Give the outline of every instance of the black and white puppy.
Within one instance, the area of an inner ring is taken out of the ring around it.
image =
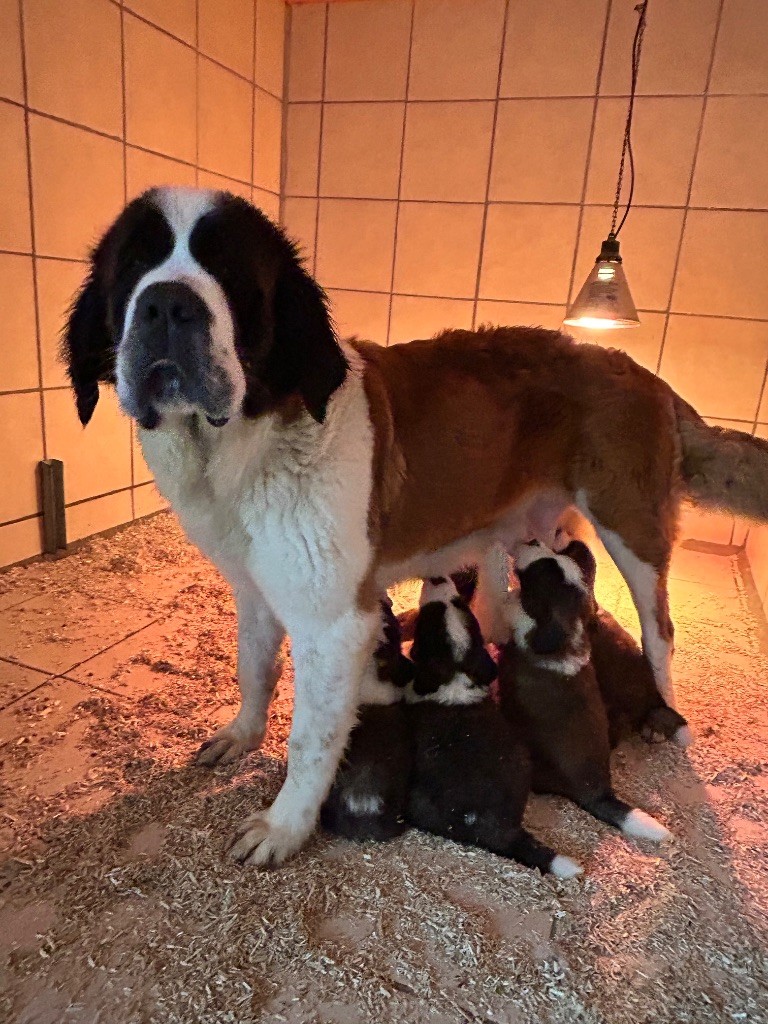
[[[411,654],[415,669],[414,679],[407,689],[408,710],[414,737],[414,767],[407,807],[408,821],[419,829],[479,847],[566,879],[582,872],[578,864],[537,841],[521,825],[530,786],[530,763],[525,747],[521,744],[488,693],[497,672],[495,663],[485,648],[478,624],[450,578],[434,578],[424,582]]]
[[[620,829],[626,835],[659,842],[669,836],[668,830],[648,814],[619,800],[613,791],[610,772],[610,748],[608,719],[591,658],[589,627],[594,615],[593,588],[596,562],[584,543],[574,540],[566,553],[557,554],[537,542],[520,546],[514,559],[521,589],[510,599],[514,639],[502,649],[499,667],[501,707],[509,722],[522,732],[532,757],[534,791],[566,796],[599,819]]]
[[[329,795],[322,807],[320,821],[326,830],[352,840],[388,840],[406,831],[405,810],[412,760],[412,745],[409,723],[404,706],[405,687],[413,679],[413,663],[402,654],[400,628],[389,598],[381,600],[381,627],[373,660],[369,663],[361,684],[358,720],[352,732]]]

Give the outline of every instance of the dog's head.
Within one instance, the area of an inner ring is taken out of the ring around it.
[[[589,548],[580,541],[572,541],[561,553],[555,553],[536,541],[519,546],[515,553],[515,569],[521,587],[513,606],[513,628],[517,646],[535,656],[550,659],[572,659],[574,664],[583,658],[587,649],[586,629],[594,613],[595,560]]]
[[[271,221],[247,201],[227,193],[176,188],[151,189],[129,204],[93,250],[89,275],[74,302],[63,337],[62,352],[75,393],[79,418],[85,425],[94,413],[100,382],[115,383],[123,409],[148,430],[158,426],[165,415],[200,413],[217,427],[239,413],[251,418],[276,408],[291,396],[298,396],[314,419],[322,422],[329,398],[345,378],[346,362],[334,334],[324,293],[305,270],[295,247]]]
[[[459,595],[454,581],[449,578],[438,577],[425,580],[422,588],[419,614],[414,627],[414,640],[410,655],[416,669],[412,689],[416,699],[432,698],[441,703],[470,703],[476,698],[481,698],[498,674],[496,664],[486,649],[477,620],[466,603]],[[450,693],[446,688],[457,679],[461,684],[455,693]]]

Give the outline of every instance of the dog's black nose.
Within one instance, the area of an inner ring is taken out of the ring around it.
[[[158,282],[145,288],[137,300],[134,316],[134,323],[144,329],[163,331],[170,333],[178,329],[203,328],[209,326],[211,318],[209,310],[201,298],[187,285],[177,282]]]

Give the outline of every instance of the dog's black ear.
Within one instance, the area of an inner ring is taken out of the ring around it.
[[[415,671],[415,667],[412,661],[403,654],[399,654],[394,669],[392,677],[392,681],[396,686],[404,688],[410,682],[414,679]]]
[[[580,570],[586,586],[590,592],[594,590],[596,578],[596,561],[590,549],[584,542],[577,540],[572,540],[560,553],[570,558],[576,563]]]
[[[60,350],[60,358],[65,364],[75,395],[78,415],[83,426],[89,422],[99,399],[98,382],[113,379],[114,367],[113,345],[108,323],[108,314],[106,298],[93,270],[73,301],[62,335]]]
[[[300,394],[308,411],[317,422],[323,423],[329,398],[345,379],[347,364],[336,337],[329,313],[325,293],[297,261],[289,261],[277,279],[274,298],[274,358],[279,364],[284,385]]]
[[[479,686],[487,687],[496,679],[498,672],[496,663],[484,646],[473,646],[464,659],[463,668],[466,674]]]

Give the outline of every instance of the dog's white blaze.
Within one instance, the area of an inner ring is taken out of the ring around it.
[[[581,571],[577,564],[569,557],[555,552],[543,545],[531,545],[525,544],[517,547],[514,553],[514,561],[517,570],[522,571],[542,559],[552,559],[559,565],[567,582],[586,593],[587,588]]]
[[[563,879],[569,879],[577,876],[583,873],[583,868],[575,861],[565,855],[557,854],[550,863],[549,868],[550,872],[557,877]]]
[[[170,282],[184,284],[195,292],[210,312],[212,318],[210,331],[212,359],[230,383],[232,392],[229,415],[233,415],[241,407],[245,393],[245,377],[235,349],[235,327],[223,289],[216,279],[194,259],[189,249],[190,235],[200,217],[214,208],[214,196],[213,192],[182,189],[158,189],[155,201],[171,228],[176,243],[169,257],[142,277],[136,285],[127,305],[124,324],[123,339],[130,333],[138,300],[145,289],[152,284]],[[117,351],[116,374],[118,396],[125,410],[130,414],[135,413],[126,376],[124,346],[120,344]],[[189,413],[195,410],[177,404],[173,407],[180,413]]]
[[[377,794],[363,794],[347,793],[344,798],[344,802],[349,812],[354,815],[361,816],[380,815],[383,809],[383,799],[381,795]]]
[[[422,607],[428,603],[438,602],[445,605],[445,624],[454,659],[458,662],[464,658],[469,648],[471,640],[463,618],[459,611],[452,603],[452,599],[458,596],[458,592],[452,580],[448,578],[435,585],[428,578],[423,584],[418,605]]]
[[[650,815],[639,809],[634,809],[626,817],[621,827],[622,833],[630,837],[647,839],[654,842],[660,842],[672,836],[668,829]]]
[[[413,683],[409,683],[406,689],[406,701],[411,704],[426,702],[432,702],[450,706],[464,706],[481,702],[487,695],[487,688],[478,686],[464,673],[457,673],[450,682],[439,687],[435,692],[423,695],[416,694],[413,687]]]

